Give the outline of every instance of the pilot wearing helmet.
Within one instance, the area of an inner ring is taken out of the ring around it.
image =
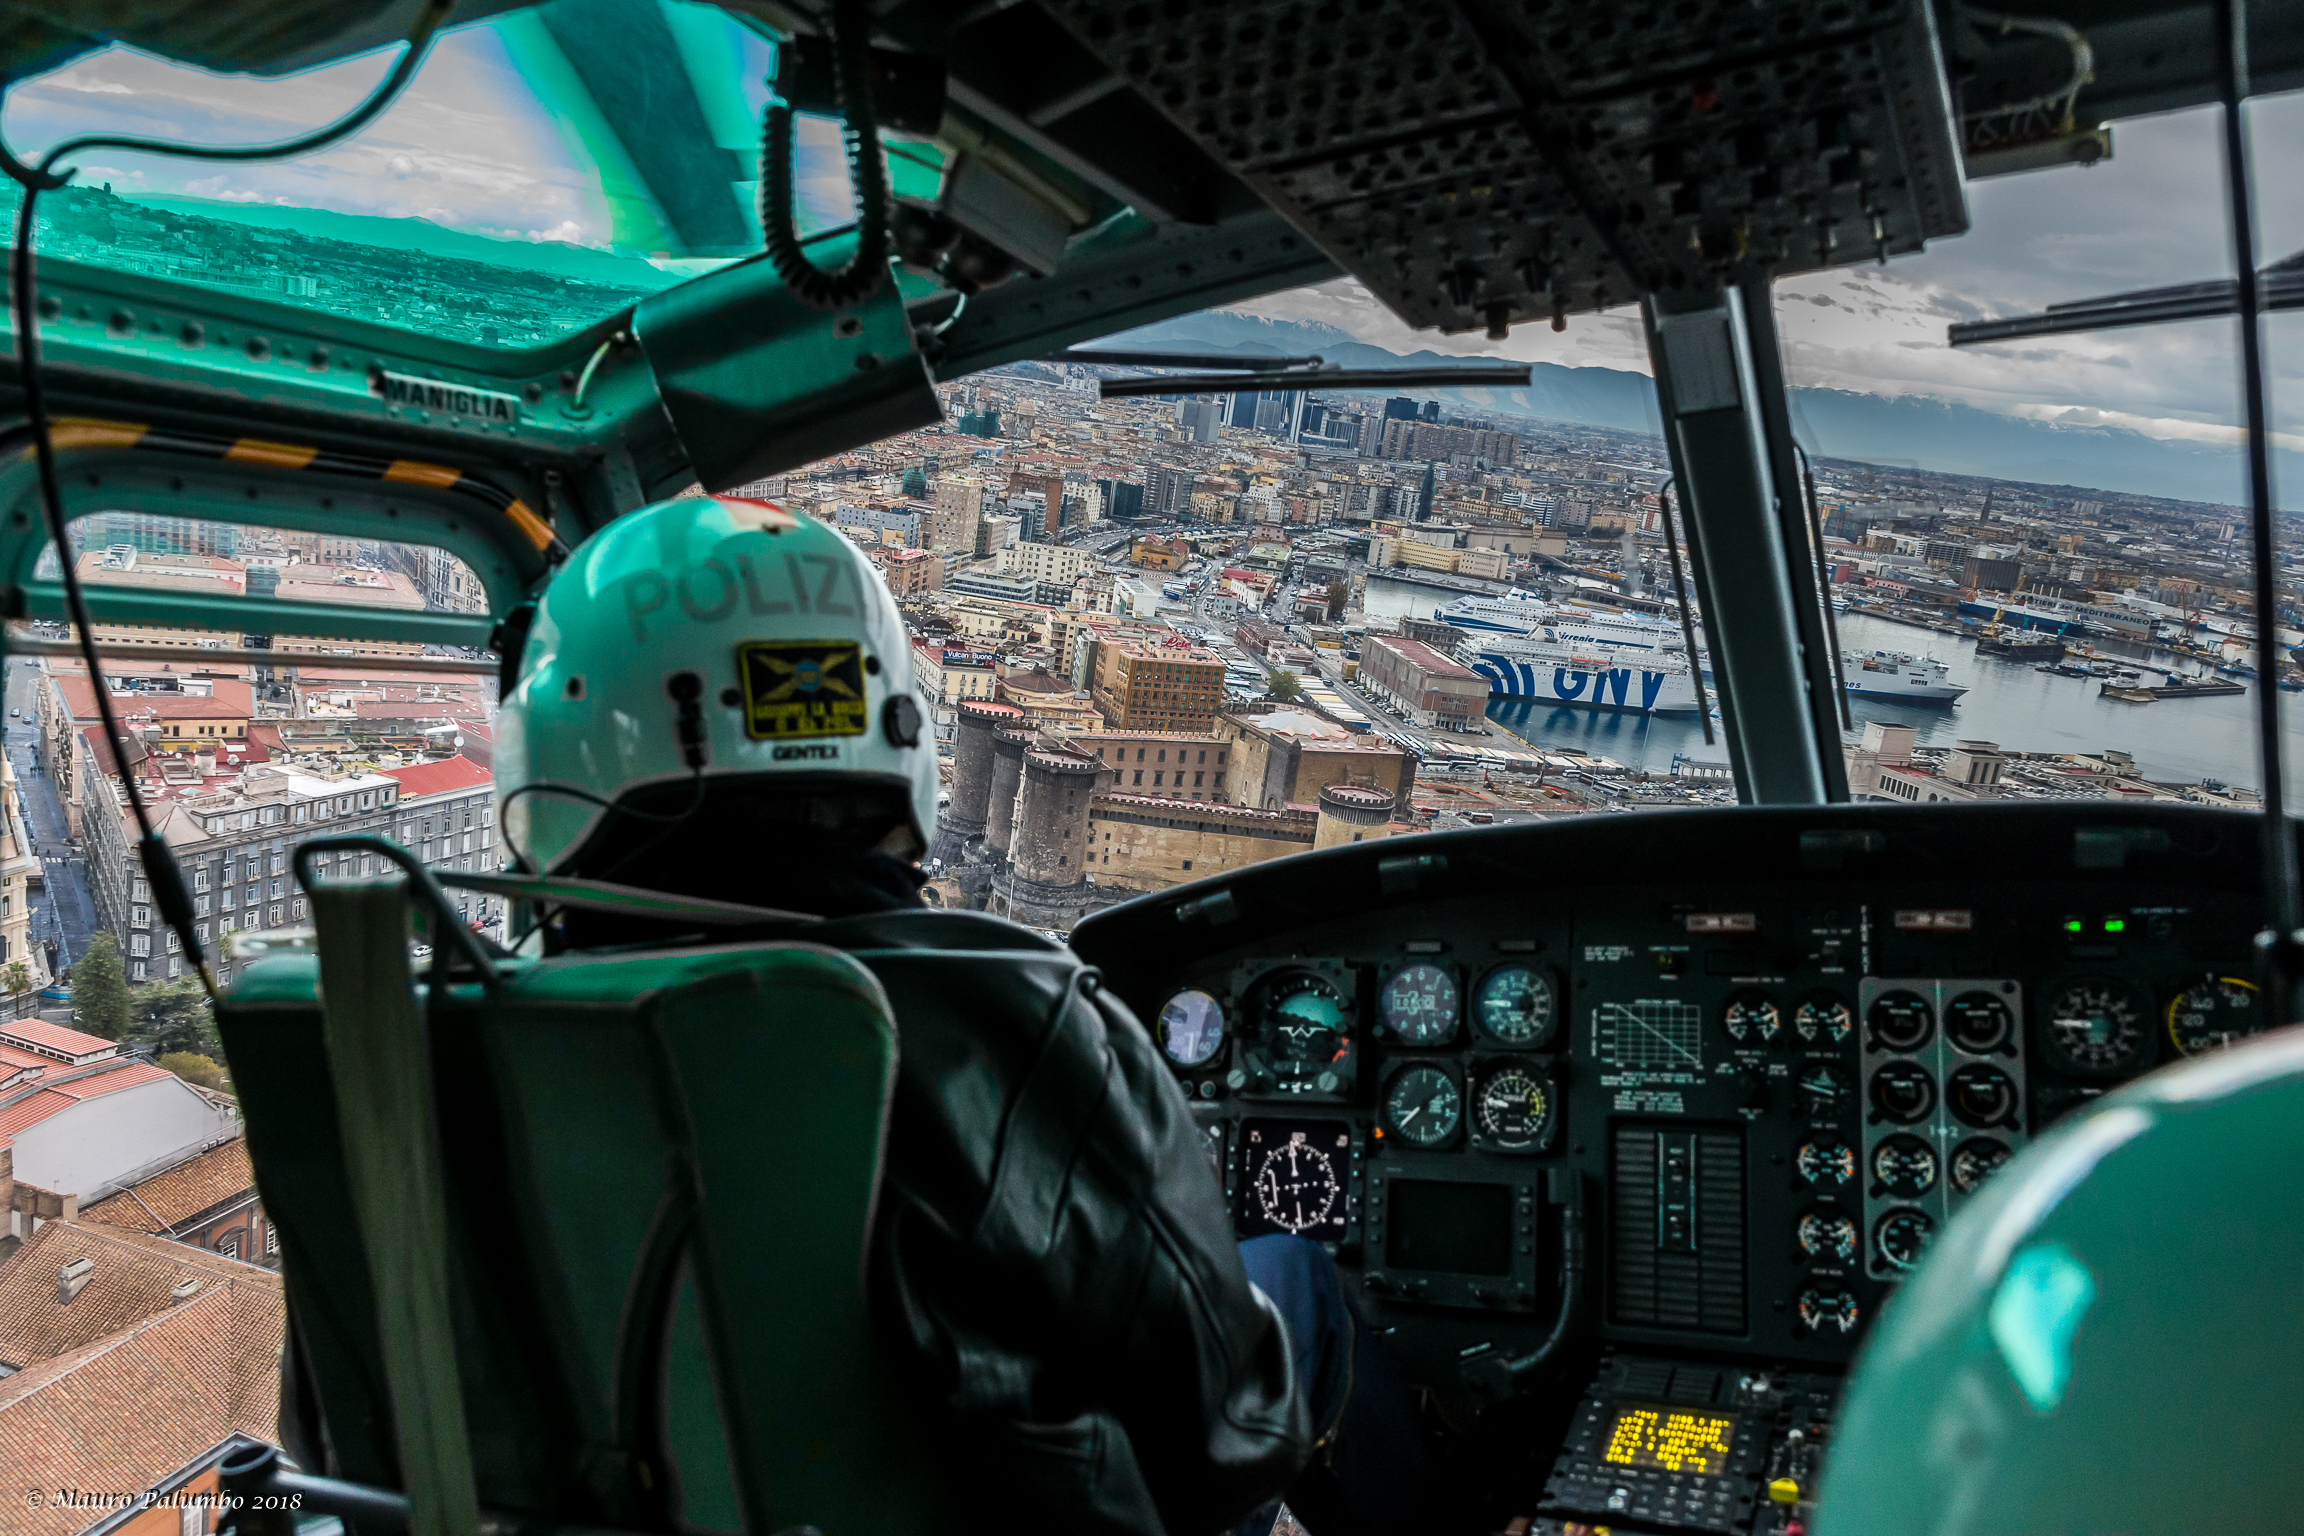
[[[1409,1529],[1422,1514],[1426,1463],[1404,1387],[1354,1318],[1324,1251],[1296,1238],[1236,1245],[1184,1099],[1144,1028],[1065,947],[988,915],[924,909],[917,865],[935,827],[936,749],[915,694],[910,641],[886,587],[856,547],[829,527],[759,500],[691,496],[623,516],[576,551],[534,609],[504,706],[496,770],[508,851],[532,870],[826,917],[780,934],[849,951],[880,978],[898,1023],[899,1065],[870,1276],[874,1306],[921,1392],[941,1404],[959,1490],[1017,1530],[1195,1534],[1262,1519],[1284,1490],[1322,1536]],[[571,910],[535,940],[563,950],[691,937]]]

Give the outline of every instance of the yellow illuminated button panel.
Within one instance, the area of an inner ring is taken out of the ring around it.
[[[1673,1473],[1720,1475],[1728,1471],[1736,1416],[1645,1405],[1630,1405],[1620,1408],[1609,1429],[1601,1460],[1608,1464],[1658,1469]]]

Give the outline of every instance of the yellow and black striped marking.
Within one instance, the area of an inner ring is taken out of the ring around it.
[[[294,471],[312,471],[453,492],[479,500],[509,520],[539,552],[565,551],[550,525],[520,500],[497,486],[455,468],[416,460],[373,458],[251,438],[231,439],[159,429],[140,424],[63,416],[51,422],[50,437],[55,450],[122,448],[159,452]]]

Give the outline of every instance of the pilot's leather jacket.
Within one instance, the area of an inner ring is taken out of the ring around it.
[[[1145,1029],[1071,952],[1016,924],[976,914],[914,910],[834,920],[806,937],[850,952],[880,978],[898,1021],[900,1060],[873,1261],[874,1303],[924,1385],[944,1407],[962,1490],[989,1530],[1201,1536],[1227,1526],[1282,1491],[1311,1450],[1310,1412],[1295,1389],[1283,1323],[1248,1281],[1186,1102]]]

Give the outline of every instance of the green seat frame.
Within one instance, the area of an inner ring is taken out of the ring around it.
[[[945,1528],[925,1444],[876,1344],[863,1284],[896,1058],[895,1024],[876,978],[844,953],[803,942],[748,942],[531,959],[492,952],[454,919],[432,876],[385,839],[345,838],[305,844],[297,866],[313,906],[319,953],[276,953],[245,964],[219,1016],[262,1198],[279,1237],[299,1369],[294,1378],[325,1426],[329,1476],[406,1492],[413,1530],[467,1536],[487,1517],[615,1530],[792,1530],[883,1536]],[[334,847],[382,854],[383,878],[317,880],[312,855]],[[435,963],[422,980],[410,968],[412,913],[427,913]]]

